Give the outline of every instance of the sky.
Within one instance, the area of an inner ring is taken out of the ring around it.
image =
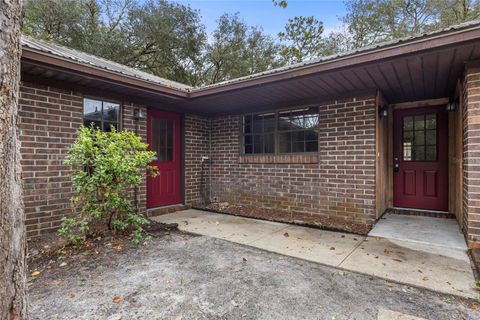
[[[338,18],[345,14],[345,7],[342,0],[288,0],[288,4],[287,8],[282,8],[274,6],[270,0],[176,0],[176,2],[190,5],[192,8],[200,10],[203,22],[207,29],[207,33],[211,34],[215,28],[217,19],[224,13],[234,13],[239,12],[241,18],[249,25],[263,27],[265,33],[275,36],[281,31],[283,31],[288,19],[297,16],[314,16],[319,20],[324,21],[325,34],[342,25]]]

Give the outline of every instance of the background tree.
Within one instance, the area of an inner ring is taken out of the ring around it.
[[[25,237],[24,214],[22,198],[20,157],[19,147],[20,147],[17,129],[21,47],[20,43],[22,16],[22,0],[11,0],[9,1],[0,1],[0,122],[0,298],[0,319],[11,320],[17,320],[26,319],[27,314],[26,301],[25,268]]]
[[[342,20],[348,27],[348,31],[352,36],[352,46],[356,48],[380,42],[412,35],[423,32],[427,32],[452,25],[475,19],[479,17],[479,1],[465,0],[351,0],[346,2],[347,13]]]
[[[188,6],[162,0],[149,0],[144,4],[136,7],[128,13],[128,31],[131,35],[132,53],[125,63],[145,71],[186,84],[196,85],[201,82],[202,54],[206,44],[206,37],[205,28],[201,22],[201,18],[198,11],[194,10]]]
[[[278,34],[280,40],[287,43],[282,49],[281,54],[284,59],[289,63],[294,63],[306,60],[312,59],[323,54],[324,40],[322,36],[324,29],[323,22],[312,16],[307,17],[299,16],[289,20],[285,27],[285,31],[283,31]]]
[[[207,47],[207,51],[205,57],[206,69],[204,73],[204,78],[206,83],[213,83],[240,77],[274,68],[282,65],[282,61],[279,58],[279,47],[271,37],[264,34],[262,29],[257,27],[250,27],[240,19],[238,13],[234,14],[223,14],[218,21],[218,25],[213,33],[211,42]]]

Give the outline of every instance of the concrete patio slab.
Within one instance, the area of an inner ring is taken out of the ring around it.
[[[432,245],[462,250],[467,250],[465,239],[455,219],[436,218],[430,217],[402,215],[398,214],[386,214],[383,218],[379,220],[369,234],[369,236],[412,242],[423,244]]]
[[[165,223],[178,223],[180,230],[191,233],[213,237],[243,244],[249,244],[261,238],[288,227],[286,224],[264,221],[258,224],[258,220],[213,213],[193,209],[189,209],[177,213],[162,215],[153,219]]]
[[[298,226],[290,226],[280,232],[274,232],[249,244],[258,248],[282,254],[328,265],[337,266],[349,256],[364,239],[364,237],[350,234],[346,234]]]
[[[478,298],[479,294],[474,288],[475,282],[469,259],[465,251],[453,248],[426,245],[421,243],[389,239],[366,237],[265,221],[228,215],[214,213],[191,209],[180,212],[160,216],[152,219],[160,222],[169,223],[178,223],[180,230],[196,234],[208,236],[242,244],[281,254],[361,273],[379,277],[392,281],[425,288],[439,292],[470,298]]]
[[[419,243],[415,249],[399,241],[383,239],[368,238],[340,266],[342,268],[399,282],[429,289],[440,292],[473,298],[478,298],[478,293],[473,288],[475,281],[468,257],[464,252],[462,257],[460,251],[456,257],[443,255],[439,252],[428,252],[428,247],[421,247]]]

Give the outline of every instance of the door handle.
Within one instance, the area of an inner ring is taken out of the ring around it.
[[[158,157],[157,156],[153,156],[152,159],[152,161],[154,161],[158,160]]]
[[[399,171],[399,167],[398,158],[395,158],[394,167],[394,171],[395,173]]]

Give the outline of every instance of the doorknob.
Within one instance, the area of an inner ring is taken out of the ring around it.
[[[398,172],[399,171],[399,167],[398,158],[395,158],[394,167],[394,172]]]

